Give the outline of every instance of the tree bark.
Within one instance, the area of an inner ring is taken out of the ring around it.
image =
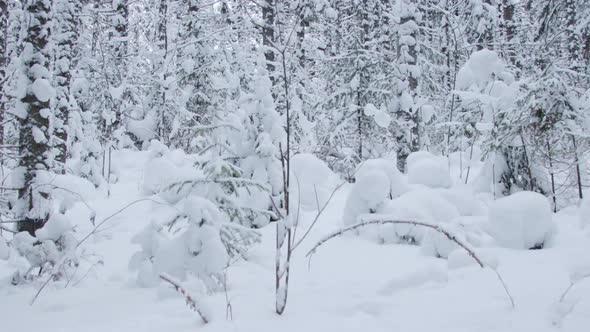
[[[24,69],[28,87],[26,95],[21,99],[26,111],[26,117],[19,119],[20,139],[20,155],[18,171],[23,172],[23,182],[18,192],[18,214],[17,231],[26,231],[34,236],[36,230],[42,227],[49,215],[42,203],[49,198],[35,187],[37,172],[50,169],[47,159],[50,151],[49,140],[49,121],[50,105],[49,100],[41,100],[33,87],[33,83],[43,80],[49,82],[50,53],[47,47],[49,42],[50,24],[50,16],[51,10],[49,1],[39,0],[27,0],[25,7],[25,13],[28,22],[34,22],[38,24],[29,24],[24,38],[25,50],[31,50],[23,55]]]

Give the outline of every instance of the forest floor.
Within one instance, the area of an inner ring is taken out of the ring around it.
[[[480,268],[473,264],[453,264],[449,261],[424,255],[418,246],[378,244],[353,236],[345,236],[327,243],[309,261],[305,254],[317,240],[340,227],[343,208],[350,187],[345,186],[337,194],[310,235],[294,254],[288,302],[285,314],[278,317],[274,312],[274,226],[263,228],[263,241],[250,251],[249,260],[236,262],[227,270],[228,290],[201,300],[211,314],[211,322],[206,325],[185,305],[182,297],[163,286],[159,288],[139,288],[135,282],[135,274],[128,269],[129,258],[140,248],[130,241],[149,221],[151,203],[147,201],[135,204],[109,221],[105,228],[90,239],[84,250],[100,256],[103,263],[85,271],[78,271],[67,288],[61,283],[49,283],[31,306],[30,302],[41,285],[9,286],[5,281],[11,271],[0,269],[0,330],[16,332],[41,331],[45,332],[186,331],[321,331],[488,332],[590,331],[590,279],[580,280],[561,302],[559,297],[570,284],[570,275],[577,267],[590,264],[590,238],[580,230],[575,209],[566,209],[553,217],[559,231],[547,249],[531,251],[488,248],[478,249],[479,254],[496,256],[498,268],[516,304],[513,308],[493,270]],[[96,221],[101,220],[142,196],[140,192],[143,170],[147,155],[143,152],[123,152],[115,155],[120,181],[112,185],[110,198],[104,191],[86,202],[97,211]],[[85,220],[89,211],[79,202],[72,213]],[[84,235],[92,229],[92,225],[80,224],[76,232]],[[302,225],[309,224],[316,212],[310,211],[304,214]]]

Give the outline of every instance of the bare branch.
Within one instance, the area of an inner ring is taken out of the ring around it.
[[[199,306],[197,302],[179,282],[172,279],[171,277],[164,274],[160,274],[159,278],[168,283],[174,287],[174,289],[184,297],[189,308],[194,311],[199,315],[202,320],[205,325],[210,321],[208,319]]]
[[[351,231],[371,225],[394,224],[405,224],[424,227],[432,229],[442,234],[450,240],[458,245],[468,253],[477,263],[482,268],[484,268],[484,264],[471,248],[456,238],[456,236],[439,226],[423,222],[402,220],[393,220],[390,216],[384,215],[369,215],[370,219],[348,227],[344,228],[325,237],[316,244],[306,255],[306,257],[310,257],[320,246],[329,240]]]
[[[486,266],[483,262],[468,245],[463,242],[450,232],[439,226],[423,222],[402,220],[394,220],[391,216],[383,215],[365,215],[368,219],[357,224],[347,227],[328,235],[318,242],[306,255],[311,261],[311,257],[319,247],[328,241],[345,233],[353,231],[371,225],[396,224],[404,224],[429,228],[445,236],[446,238],[455,243],[469,254],[478,265],[482,268]],[[505,292],[510,301],[512,308],[516,306],[513,298],[508,289],[506,284],[498,271],[494,268],[488,265],[495,273]]]

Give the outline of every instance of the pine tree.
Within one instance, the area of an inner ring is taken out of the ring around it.
[[[421,142],[420,123],[421,122],[418,102],[420,69],[418,66],[418,57],[419,53],[417,40],[419,27],[418,22],[418,10],[415,4],[406,0],[402,2],[402,11],[400,15],[400,70],[403,76],[403,86],[399,94],[400,101],[397,116],[401,129],[396,136],[397,146],[398,144],[397,157],[398,167],[403,173],[406,168],[406,160],[409,154],[419,150]]]
[[[80,52],[78,48],[78,42],[80,25],[79,14],[81,10],[81,6],[79,1],[71,0],[54,0],[54,15],[55,25],[54,38],[56,46],[56,50],[54,70],[56,89],[56,97],[55,114],[52,127],[55,132],[56,142],[58,152],[55,160],[60,164],[60,168],[65,172],[65,166],[68,153],[68,146],[71,145],[68,139],[70,117],[70,113],[74,112],[77,107],[75,99],[72,93],[72,74],[76,67],[79,60]]]
[[[49,193],[39,189],[36,182],[40,172],[50,169],[52,160],[50,145],[50,125],[49,120],[51,116],[50,100],[54,93],[51,83],[50,63],[51,59],[51,52],[49,48],[50,29],[51,23],[50,19],[51,11],[50,2],[45,0],[26,0],[25,5],[25,16],[29,24],[26,31],[21,59],[23,66],[24,95],[20,97],[21,109],[19,113],[20,153],[17,176],[20,181],[20,187],[18,191],[18,202],[15,208],[19,221],[17,225],[18,231],[26,231],[34,236],[36,230],[42,227],[49,214]]]
[[[8,64],[8,52],[7,48],[8,40],[8,7],[7,0],[0,0],[0,145],[4,145],[4,132],[5,110],[6,101],[7,97],[5,92],[4,85],[7,79],[6,76],[6,68]]]

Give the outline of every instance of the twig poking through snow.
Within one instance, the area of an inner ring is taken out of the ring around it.
[[[315,244],[312,248],[306,255],[311,261],[311,257],[319,247],[328,241],[345,233],[349,232],[371,225],[394,224],[404,224],[429,228],[437,232],[442,234],[451,241],[455,243],[470,255],[482,269],[486,266],[470,247],[461,241],[454,235],[440,226],[422,222],[403,220],[395,220],[391,217],[386,215],[375,215],[369,215],[367,219],[349,227],[343,228],[338,231],[328,235]],[[510,301],[512,307],[514,310],[515,304],[514,300],[507,287],[503,279],[499,273],[495,268],[490,267],[495,273],[498,279],[502,285],[505,292]]]
[[[174,280],[170,277],[162,273],[159,278],[168,283],[174,287],[176,291],[180,293],[184,297],[189,308],[197,313],[198,313],[204,324],[206,324],[210,321],[199,307],[195,299],[190,295],[186,289],[181,286],[179,282]]]
[[[563,302],[565,299],[565,298],[567,295],[571,290],[578,282],[588,278],[590,278],[590,273],[577,278],[578,279],[574,281],[571,281],[570,285],[567,287],[560,297],[560,298],[559,302]]]

